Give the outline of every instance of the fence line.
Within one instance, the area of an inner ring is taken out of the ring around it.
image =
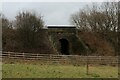
[[[46,54],[29,53],[24,53],[10,52],[2,52],[2,54],[0,54],[0,57],[5,58],[14,59],[29,60],[40,60],[46,62],[62,63],[65,63],[72,64],[70,63],[75,64],[86,64],[87,60],[89,64],[106,64],[117,65],[118,63],[118,56],[87,56],[73,55],[60,55]]]

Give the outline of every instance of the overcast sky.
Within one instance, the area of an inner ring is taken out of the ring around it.
[[[15,17],[18,13],[18,12],[27,10],[28,11],[33,11],[37,13],[37,15],[41,14],[42,15],[46,25],[69,25],[70,23],[70,15],[78,11],[80,10],[78,9],[84,8],[86,4],[92,5],[91,4],[93,3],[91,2],[66,2],[68,3],[64,2],[66,3],[60,2],[62,3],[58,2],[60,3],[56,2],[58,3],[52,2],[46,2],[48,3],[42,2],[19,2],[21,3],[17,2],[4,2],[2,5],[2,12],[8,19],[13,20],[15,19]]]

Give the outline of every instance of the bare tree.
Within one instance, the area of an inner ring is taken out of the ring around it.
[[[120,55],[120,51],[119,46],[120,48],[120,0],[118,3],[119,10],[118,11],[118,32],[117,36],[118,36],[117,42],[118,44],[117,49],[118,53],[117,51],[118,57]]]
[[[12,26],[11,22],[4,16],[3,15],[1,19],[2,21],[2,42],[3,50],[7,50],[9,48],[13,48],[14,46],[15,34],[13,29]]]
[[[0,12],[0,51],[2,51],[2,14]],[[1,52],[1,54],[2,54],[2,53]]]
[[[86,6],[86,8],[81,10],[81,11],[78,12],[72,15],[71,19],[73,24],[75,24],[78,28],[83,29],[89,29],[89,30],[94,32],[95,30],[95,32],[98,31],[109,31],[113,30],[111,31],[116,31],[118,26],[117,27],[118,19],[118,3],[116,2],[105,2],[100,6],[98,6],[94,3],[92,7],[88,6]]]
[[[36,40],[37,42],[38,40],[38,36],[40,31],[43,27],[44,26],[44,22],[41,15],[39,16],[38,16],[34,13],[29,12],[25,11],[27,12],[22,12],[17,15],[16,18],[16,22],[15,20],[16,24],[16,26],[15,24],[17,31],[18,39],[20,43],[21,43],[24,48],[32,48],[36,46],[37,44]]]
[[[83,9],[78,12],[75,13],[71,15],[71,19],[72,23],[78,27],[80,29],[78,30],[86,31],[90,31],[98,34],[101,35],[102,38],[104,38],[111,43],[111,46],[112,44],[115,48],[115,49],[117,48],[116,44],[117,46],[116,39],[117,41],[118,25],[118,2],[104,2],[100,5],[98,7],[96,3],[95,2],[92,6],[88,6],[88,5]]]

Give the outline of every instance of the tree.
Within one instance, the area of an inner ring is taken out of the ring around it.
[[[95,3],[91,6],[93,7],[87,5],[86,7],[78,12],[71,15],[71,20],[73,24],[77,26],[79,30],[84,31],[89,31],[96,34],[96,35],[100,35],[101,37],[105,39],[109,42],[110,42],[110,44],[114,46],[115,50],[117,48],[117,44],[116,39],[117,41],[118,25],[118,3],[116,2],[104,2],[99,6],[98,7]]]
[[[120,44],[120,9],[119,7],[118,14],[118,39],[117,41],[118,43],[117,49],[118,53],[118,57],[120,54],[120,48],[119,50]],[[120,8],[120,2],[119,0],[118,5]]]
[[[4,14],[1,18],[2,22],[2,44],[3,50],[9,51],[10,49],[10,51],[14,49],[15,45],[15,32],[12,27],[12,23],[6,18],[5,18]]]
[[[28,12],[21,12],[23,13],[19,13],[16,17],[16,20],[12,21],[10,21],[6,18],[3,16],[1,17],[0,15],[0,19],[2,22],[1,21],[2,27],[2,45],[3,51],[7,51],[22,52],[43,53],[47,53],[45,54],[50,53],[48,54],[54,53],[54,51],[51,46],[48,35],[47,30],[43,29],[42,29],[44,25],[44,24],[41,14],[40,16],[36,16],[35,14]]]
[[[2,16],[0,12],[0,51],[2,51]]]
[[[3,41],[2,39],[3,43],[2,41],[3,47],[6,45],[7,37],[6,33],[9,27],[9,21],[5,18],[2,17],[1,19],[2,21],[2,37]]]
[[[37,46],[38,42],[37,43],[38,39],[38,36],[40,31],[43,27],[44,26],[44,22],[41,15],[39,16],[38,17],[35,13],[31,13],[26,11],[27,12],[22,12],[17,15],[16,18],[16,22],[15,20],[16,24],[15,26],[16,28],[18,37],[18,41],[21,45],[21,47],[26,48],[33,48]]]
[[[85,30],[89,29],[89,30],[94,32],[99,31],[111,31],[111,30],[116,32],[118,25],[117,26],[118,20],[118,3],[116,2],[104,2],[100,7],[98,6],[94,3],[92,7],[91,7],[87,5],[85,8],[86,9],[83,9],[78,12],[74,14],[72,14],[71,19],[73,24],[77,26],[78,28],[83,29],[87,29]]]

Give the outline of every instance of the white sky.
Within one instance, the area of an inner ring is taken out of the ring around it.
[[[40,2],[20,2],[22,3],[16,2],[6,2],[2,4],[2,12],[7,18],[11,20],[15,19],[15,16],[19,13],[17,12],[24,11],[33,11],[37,13],[37,15],[41,14],[42,15],[44,20],[47,26],[48,25],[66,25],[70,24],[70,15],[78,11],[79,11],[79,9],[84,7],[87,3],[88,2],[77,2],[79,3],[70,2],[72,3],[68,2],[67,3],[61,2],[46,2],[48,3]],[[88,4],[90,4],[89,2]]]
[[[28,11],[33,11],[37,13],[37,15],[42,14],[44,20],[46,25],[69,25],[70,23],[70,15],[78,11],[80,10],[78,9],[84,8],[86,4],[90,4],[89,5],[93,3],[91,2],[99,2],[97,1],[102,2],[107,0],[77,0],[75,3],[75,0],[43,0],[45,1],[41,0],[2,0],[2,12],[8,19],[13,20],[15,19],[15,17],[18,13],[18,12],[27,10]],[[106,1],[110,1],[112,0],[108,0]],[[1,6],[1,2],[0,4]]]

